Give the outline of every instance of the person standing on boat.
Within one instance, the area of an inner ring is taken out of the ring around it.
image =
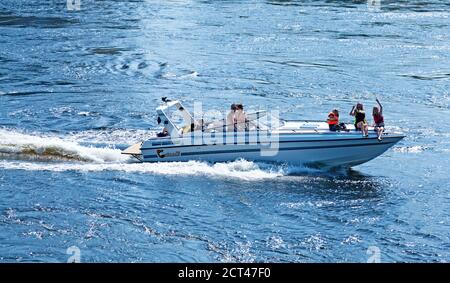
[[[384,125],[383,107],[377,97],[376,100],[376,101],[379,107],[379,108],[375,106],[373,109],[373,115],[374,123],[374,127],[377,132],[378,140],[380,141],[382,140],[382,136],[384,132],[385,124]]]
[[[332,131],[336,131],[340,130],[339,123],[339,113],[337,109],[333,109],[328,115],[328,117],[327,122],[329,126],[329,130]]]
[[[236,110],[235,114],[236,120],[237,129],[238,131],[242,131],[245,130],[246,126],[247,119],[246,114],[244,110],[243,104],[237,104],[236,106]]]
[[[368,137],[368,126],[364,109],[363,104],[359,103],[357,103],[357,105],[352,107],[352,109],[350,113],[350,115],[355,117],[355,129],[358,130],[362,131],[363,135],[363,137]]]
[[[227,116],[226,127],[227,127],[227,131],[235,131],[236,127],[236,122],[237,124],[236,117],[236,112],[237,108],[235,103],[231,104],[231,108],[230,111]]]

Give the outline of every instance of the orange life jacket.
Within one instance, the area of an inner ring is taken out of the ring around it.
[[[338,125],[339,123],[339,115],[338,117],[335,113],[331,112],[330,112],[328,116],[328,120],[327,121],[329,125]]]

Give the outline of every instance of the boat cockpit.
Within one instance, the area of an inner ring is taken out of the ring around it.
[[[246,131],[269,131],[278,128],[284,124],[284,122],[273,115],[271,115],[265,111],[260,111],[246,114],[245,122],[239,124],[239,123],[228,124],[227,119],[214,119],[210,121],[202,116],[200,119],[194,119],[194,118],[179,101],[171,101],[163,98],[164,104],[157,108],[157,122],[165,128],[158,136],[159,137],[171,136],[172,137],[182,137],[193,132],[212,133]]]

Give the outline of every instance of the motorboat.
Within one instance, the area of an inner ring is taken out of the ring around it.
[[[323,168],[350,167],[365,163],[381,155],[405,137],[402,133],[384,132],[382,139],[378,140],[377,134],[373,127],[369,127],[369,136],[365,137],[350,124],[346,124],[341,131],[330,131],[326,121],[298,120],[282,120],[272,113],[261,111],[246,114],[246,120],[239,125],[228,123],[226,118],[209,121],[203,117],[196,120],[180,101],[163,98],[163,103],[156,110],[158,123],[164,128],[158,135],[133,145],[122,151],[122,154],[130,155],[142,162],[167,162],[196,160],[210,162],[226,162],[241,159],[259,162],[272,162]]]

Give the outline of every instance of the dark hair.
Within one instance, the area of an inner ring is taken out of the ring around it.
[[[363,110],[363,104],[361,103],[357,103],[356,108],[358,110]]]
[[[243,108],[243,104],[237,104],[236,107],[237,109],[242,110],[243,110],[244,106]]]
[[[236,104],[232,103],[234,104],[231,104],[231,110],[236,110],[237,109]]]
[[[373,114],[374,115],[380,115],[380,109],[379,108],[375,106],[376,107],[373,107],[372,115]]]

